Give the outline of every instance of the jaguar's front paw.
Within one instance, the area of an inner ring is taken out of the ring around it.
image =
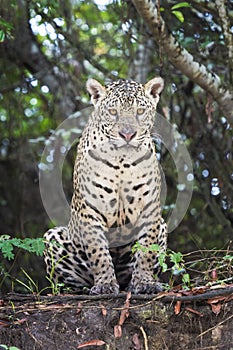
[[[116,283],[104,283],[102,284],[97,284],[93,286],[90,290],[90,295],[108,294],[112,294],[116,295],[119,294],[119,285]]]
[[[161,283],[157,281],[153,282],[134,282],[136,283],[131,282],[128,288],[128,290],[132,292],[132,294],[156,294],[162,291],[163,291],[163,287]]]

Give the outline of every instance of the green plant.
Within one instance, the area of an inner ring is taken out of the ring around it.
[[[24,282],[18,279],[15,280],[27,289],[27,290],[33,294],[37,294],[38,295],[42,293],[45,288],[42,290],[40,292],[37,284],[29,275],[24,269],[21,269],[23,273],[27,279],[28,280],[28,284],[25,283],[27,282]]]
[[[191,8],[192,6],[187,2],[180,2],[176,4],[171,7],[171,12],[182,24],[185,20],[183,13],[179,10],[181,9],[186,8]],[[165,10],[162,6],[160,9],[161,12],[165,11]]]
[[[13,25],[6,21],[2,18],[0,18],[0,43],[4,41],[6,36],[10,36],[12,35]]]
[[[8,347],[7,345],[1,344],[0,345],[0,350],[21,350],[17,347],[13,346]]]
[[[17,238],[12,238],[8,235],[0,235],[0,250],[2,253],[4,258],[11,260],[15,258],[14,247],[18,248],[23,249],[31,253],[34,253],[39,256],[42,256],[45,249],[45,240],[42,238],[27,238],[23,239]],[[50,285],[40,290],[37,284],[29,274],[23,269],[21,269],[23,273],[26,278],[26,281],[15,279],[20,284],[27,290],[33,294],[39,295],[47,289],[51,289],[52,294],[56,295],[61,293],[61,289],[68,291],[70,289],[66,287],[64,283],[60,283],[54,279],[55,269],[57,265],[62,260],[67,257],[64,256],[56,262],[52,253],[52,249],[51,247],[52,263],[52,267],[50,275],[46,277],[50,284]],[[5,271],[3,266],[0,266],[2,273],[6,277],[10,277],[9,273]],[[55,241],[49,243],[54,244],[58,245],[59,244]]]
[[[5,259],[12,260],[15,258],[15,248],[22,249],[30,253],[33,253],[41,257],[45,248],[45,243],[43,238],[27,238],[23,239],[19,238],[13,238],[9,235],[0,235],[0,251]],[[23,270],[22,270],[29,282],[28,286],[23,281],[15,280],[26,288],[34,293],[38,293],[38,287],[29,275]],[[0,285],[1,287],[6,279],[11,279],[10,273],[6,269],[4,263],[0,263],[0,272],[3,277],[1,281]]]
[[[66,291],[67,293],[69,292],[69,288],[65,286],[65,284],[64,283],[54,282],[54,280],[52,276],[46,276],[46,278],[49,282],[50,285],[40,290],[39,289],[38,285],[28,273],[23,269],[21,269],[27,280],[27,282],[17,279],[15,280],[20,284],[21,284],[24,288],[30,292],[30,293],[35,294],[38,296],[44,292],[46,290],[52,289],[51,290],[51,291],[53,295],[57,295],[60,294],[61,290],[62,289]]]
[[[23,239],[17,238],[12,238],[8,235],[1,235],[0,238],[0,250],[2,253],[4,258],[8,258],[6,259],[11,260],[15,258],[14,249],[15,247],[23,249],[31,253],[34,253],[39,256],[42,256],[45,248],[44,239],[42,238],[27,238]]]
[[[58,282],[56,278],[54,278],[55,273],[55,269],[58,264],[64,259],[68,256],[62,256],[59,260],[55,260],[54,258],[53,251],[51,244],[55,244],[57,245],[59,244],[55,241],[51,241],[53,242],[50,242],[50,247],[47,249],[50,249],[50,252],[52,264],[51,272],[50,272],[49,276],[46,276],[46,279],[49,281],[50,285],[49,287],[46,287],[51,289],[53,295],[61,294],[60,293],[62,288],[63,289],[67,289],[64,283]]]
[[[52,295],[56,295],[60,294],[62,289],[65,289],[65,284],[61,282],[55,281],[51,279],[47,276],[46,275],[46,279],[49,281],[50,285],[47,289],[51,289]]]
[[[166,252],[162,251],[160,246],[157,244],[153,244],[148,247],[146,247],[142,245],[138,242],[136,242],[132,248],[132,252],[134,253],[137,251],[142,251],[145,255],[147,252],[151,252],[155,253],[158,257],[158,262],[162,269],[162,272],[166,272],[171,269],[171,272],[170,285],[173,285],[174,281],[174,277],[179,276],[177,275],[182,275],[182,280],[183,284],[186,288],[190,286],[190,275],[186,271],[185,265],[184,258],[183,254],[180,252],[175,252],[171,250],[169,250]],[[169,270],[167,260],[171,263],[171,267]]]

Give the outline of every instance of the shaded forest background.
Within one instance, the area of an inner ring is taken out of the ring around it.
[[[104,83],[119,78],[129,78],[143,83],[155,76],[161,75],[165,81],[165,88],[161,97],[159,111],[180,133],[193,162],[195,180],[192,200],[183,221],[169,236],[169,248],[187,253],[196,250],[227,249],[233,237],[233,175],[232,148],[233,136],[231,122],[233,117],[225,114],[213,97],[170,63],[169,56],[164,51],[163,43],[155,39],[132,1],[107,1],[103,3],[96,1],[15,0],[11,1],[1,0],[0,5],[1,16],[0,21],[0,223],[0,234],[8,234],[13,237],[41,237],[46,230],[54,225],[48,217],[42,203],[39,190],[38,167],[47,139],[65,118],[90,105],[85,83],[90,76]],[[232,91],[233,73],[233,45],[226,33],[233,37],[233,1],[224,1],[225,15],[213,2],[192,0],[177,8],[172,7],[182,2],[168,0],[158,2],[160,14],[174,37],[200,63],[219,76],[225,88]],[[43,260],[19,250],[14,261],[1,260],[1,276],[5,278],[2,286],[4,291],[19,288],[14,277],[23,279],[22,266],[41,286],[45,285]],[[177,174],[168,152],[164,148],[161,152],[161,161],[167,184],[167,197],[164,209],[164,218],[168,217],[174,205],[177,194]],[[63,183],[66,195],[70,200],[72,193],[72,175],[76,149],[75,145],[67,156],[63,169]],[[7,272],[11,276],[5,279]]]

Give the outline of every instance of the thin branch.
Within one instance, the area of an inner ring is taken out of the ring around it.
[[[154,40],[162,45],[164,54],[167,54],[168,58],[173,65],[189,78],[196,83],[206,91],[211,94],[218,103],[221,109],[232,125],[233,123],[233,92],[226,89],[221,81],[219,76],[214,73],[209,71],[204,65],[197,62],[191,54],[184,48],[179,43],[172,34],[170,34],[164,21],[161,16],[158,16],[158,12],[156,6],[156,4],[148,0],[132,0],[140,16],[142,16],[145,22],[148,26],[150,30]]]
[[[208,329],[197,336],[197,338],[202,336],[218,327],[227,321],[229,321],[232,317],[233,319],[233,315],[231,315],[225,319],[224,320],[220,322],[216,325]]]
[[[145,331],[143,327],[141,325],[140,329],[142,333],[144,340],[144,344],[145,350],[149,350],[148,343],[148,339]]]

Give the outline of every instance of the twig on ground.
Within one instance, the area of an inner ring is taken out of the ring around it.
[[[140,329],[142,333],[144,340],[144,342],[145,350],[149,350],[148,343],[148,339],[145,331],[143,327],[141,325]]]
[[[197,338],[198,338],[213,330],[221,325],[232,318],[233,318],[233,315],[230,315],[229,317],[220,322],[216,325],[208,329],[197,336]]]

